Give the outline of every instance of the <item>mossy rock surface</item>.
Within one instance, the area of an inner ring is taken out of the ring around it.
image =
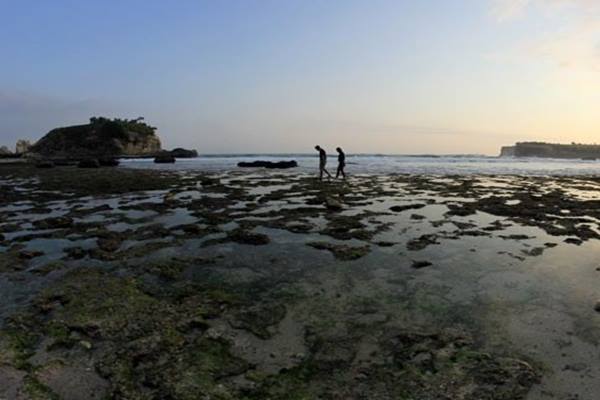
[[[44,172],[28,167],[10,172],[15,179],[23,179],[24,192],[2,185],[0,206],[30,199],[34,206],[22,216],[20,223],[35,214],[53,214],[53,202],[63,201],[70,208],[64,216],[46,215],[33,226],[53,232],[31,232],[7,241],[24,224],[13,224],[12,211],[2,212],[8,222],[2,225],[0,272],[11,278],[32,277],[44,283],[31,292],[31,302],[21,305],[0,329],[0,365],[6,365],[35,398],[66,398],[65,377],[101,387],[109,399],[436,399],[445,398],[505,400],[523,398],[537,379],[536,370],[517,356],[487,354],[466,334],[447,331],[447,327],[480,322],[446,296],[448,287],[427,281],[428,276],[443,272],[445,260],[427,253],[454,239],[485,239],[486,232],[504,229],[501,222],[485,227],[440,216],[438,221],[410,217],[410,212],[392,212],[384,198],[405,191],[420,198],[397,204],[432,204],[428,190],[454,197],[478,194],[473,186],[459,177],[444,186],[420,177],[392,177],[390,183],[403,183],[402,189],[387,188],[375,178],[359,178],[357,185],[319,183],[305,176],[246,177],[241,174],[215,178],[193,173],[180,175],[167,172],[118,169],[77,170],[73,167],[60,167]],[[59,261],[44,263],[27,249],[28,241],[67,238],[74,242]],[[511,218],[526,218],[526,212],[515,211],[494,200],[480,199],[478,204],[463,203],[460,210],[475,213],[484,208]],[[433,260],[437,268],[417,272],[408,267],[412,259]],[[339,199],[345,209],[339,212],[328,211],[323,205],[328,197]],[[584,226],[567,223],[563,229],[585,238],[588,233]],[[539,200],[573,206],[554,195]],[[406,225],[387,233],[394,218]],[[84,196],[92,196],[90,208],[80,204]],[[110,231],[109,224],[124,226],[124,231]]]
[[[363,257],[369,253],[371,249],[369,245],[363,246],[359,246],[337,245],[332,243],[326,242],[308,242],[307,245],[316,249],[323,250],[328,250],[333,254],[335,258],[344,261],[349,261],[356,260]]]

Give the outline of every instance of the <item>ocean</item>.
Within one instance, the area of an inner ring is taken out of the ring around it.
[[[600,161],[561,159],[496,157],[477,155],[388,155],[356,154],[358,155],[347,155],[346,173],[351,174],[422,174],[445,175],[466,174],[560,176],[587,175],[600,175]],[[230,155],[205,155],[189,159],[178,159],[175,164],[155,164],[152,159],[123,159],[121,165],[127,167],[178,170],[202,170],[214,172],[237,169],[237,162],[244,161],[267,160],[267,161],[296,160],[299,166],[290,171],[308,173],[316,173],[318,166],[317,154],[232,154]],[[328,165],[329,172],[334,174],[337,166],[337,156],[330,153]]]

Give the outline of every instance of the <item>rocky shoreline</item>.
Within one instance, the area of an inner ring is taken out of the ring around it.
[[[545,290],[549,275],[539,275],[543,263],[559,266],[566,258],[587,269],[586,254],[593,255],[598,237],[600,179],[591,178],[551,178],[393,175],[352,177],[349,183],[319,183],[314,177],[291,172],[265,171],[216,173],[151,171],[120,168],[75,170],[69,166],[40,171],[30,166],[0,165],[0,290],[3,300],[0,306],[0,398],[255,399],[531,399],[579,394],[581,399],[596,389],[595,366],[588,362],[585,350],[599,341],[594,297],[584,295],[595,289],[578,288],[577,295],[559,285]],[[569,325],[562,330],[551,316],[558,312]]]

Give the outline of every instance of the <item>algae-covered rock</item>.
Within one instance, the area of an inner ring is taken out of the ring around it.
[[[180,262],[174,261],[166,261],[162,262],[156,262],[145,266],[145,270],[162,278],[167,279],[174,279],[178,277],[186,266],[185,264]]]
[[[412,266],[412,268],[417,269],[425,268],[431,266],[432,264],[431,262],[427,261],[413,261]]]
[[[438,240],[438,235],[434,234],[426,234],[417,238],[411,239],[407,244],[407,249],[414,251],[422,250],[423,249],[430,245],[439,244]]]
[[[339,211],[343,209],[343,207],[342,203],[338,200],[332,197],[328,196],[327,198],[326,196],[325,202],[327,209],[333,211]]]
[[[414,210],[423,208],[427,205],[423,204],[410,204],[408,205],[399,205],[390,207],[390,210],[396,212],[402,212],[408,210]]]
[[[146,293],[143,283],[134,277],[118,277],[97,269],[80,268],[66,274],[60,282],[46,289],[35,299],[31,314],[13,318],[4,331],[0,331],[0,363],[5,363],[30,372],[29,359],[40,350],[49,355],[66,354],[61,349],[79,348],[88,353],[95,369],[80,369],[78,365],[60,362],[47,364],[26,377],[32,382],[31,387],[40,392],[47,391],[48,398],[67,399],[112,397],[138,399],[153,398],[200,399],[207,395],[223,398],[234,398],[233,389],[222,387],[218,380],[245,373],[250,366],[247,362],[231,354],[228,340],[205,338],[201,333],[208,328],[204,318],[222,313],[224,301],[231,302],[231,296],[211,290],[183,292],[173,298]],[[50,344],[40,348],[41,342]]]
[[[365,224],[361,222],[361,217],[336,215],[337,216],[329,217],[327,226],[321,233],[332,237],[339,240],[348,240],[353,238],[360,239],[368,239],[370,236],[365,229]]]
[[[274,333],[269,329],[280,322],[286,316],[286,310],[285,305],[274,303],[272,304],[263,304],[255,306],[242,308],[240,311],[235,314],[235,318],[231,319],[230,324],[236,328],[245,329],[251,332],[261,339],[269,339]]]
[[[264,234],[250,232],[242,229],[236,229],[228,233],[228,238],[232,241],[242,244],[257,245],[265,245],[271,242],[268,236]]]
[[[258,381],[258,386],[249,394],[250,399],[393,399],[523,400],[531,387],[539,381],[539,377],[530,365],[522,361],[510,358],[496,357],[475,350],[469,336],[443,331],[431,333],[398,331],[392,328],[383,331],[377,342],[377,349],[368,357],[359,357],[359,338],[348,335],[316,335],[310,339],[310,355],[298,366],[282,371],[276,375],[264,377]]]
[[[32,222],[34,223],[32,224],[39,229],[54,229],[67,228],[73,225],[73,219],[69,217],[52,217]]]
[[[27,397],[25,393],[25,382],[26,372],[17,369],[8,365],[0,364],[0,399],[25,400]]]
[[[370,246],[368,245],[355,247],[351,246],[343,245],[337,245],[332,243],[324,242],[308,242],[307,245],[316,249],[323,250],[328,250],[333,254],[335,258],[344,261],[348,261],[355,260],[361,258],[366,255],[370,252]]]
[[[77,400],[81,399],[98,400],[102,400],[106,398],[110,387],[109,382],[99,376],[95,371],[82,367],[75,367],[58,363],[51,363],[36,373],[36,377],[39,382],[46,387],[61,400]]]
[[[460,316],[469,306],[446,299],[443,282],[410,279],[415,274],[397,266],[411,266],[397,250],[378,248],[373,256],[355,263],[340,263],[327,255],[305,247],[306,241],[320,234],[351,242],[327,241],[307,243],[314,248],[330,251],[338,260],[357,260],[369,253],[370,246],[388,247],[408,241],[409,249],[417,250],[459,235],[480,235],[480,224],[443,220],[432,228],[455,224],[459,231],[427,228],[387,211],[387,196],[397,196],[400,205],[422,200],[431,184],[425,179],[391,191],[373,179],[357,177],[354,185],[317,185],[311,179],[280,174],[223,175],[203,182],[203,173],[172,174],[124,169],[84,169],[60,168],[44,172],[29,167],[39,181],[24,185],[27,191],[0,190],[0,202],[32,201],[32,209],[3,212],[2,232],[6,236],[0,256],[0,273],[6,274],[7,282],[27,294],[17,305],[11,292],[1,316],[0,367],[8,366],[11,387],[26,388],[28,399],[94,398],[92,392],[114,399],[243,399],[428,399],[497,400],[522,399],[538,377],[531,366],[516,358],[486,353],[465,334],[445,332],[447,326],[478,321],[479,315]],[[66,257],[48,264],[42,259],[28,260],[37,248],[26,243],[37,238],[67,239]],[[286,229],[277,244],[258,249],[230,244],[268,245],[270,229]],[[327,196],[342,200],[347,213],[327,212],[324,201]],[[52,230],[15,237],[7,232],[22,232],[29,213],[35,228]],[[461,180],[443,187],[450,193],[467,190]],[[399,231],[379,236],[390,220],[395,220]],[[67,214],[56,220],[36,215],[56,216],[56,199]],[[126,225],[123,232],[111,232],[112,225]],[[126,211],[139,210],[142,217],[136,218]],[[413,200],[399,198],[412,190]],[[0,394],[4,386],[0,370]],[[185,209],[195,218],[187,220]],[[502,355],[512,351],[504,346]],[[538,252],[532,245],[527,252]]]
[[[114,232],[106,231],[100,231],[96,234],[98,238],[97,243],[99,249],[105,252],[110,252],[108,253],[116,252],[121,246],[124,239],[123,235]]]
[[[532,366],[522,361],[510,358],[494,357],[486,353],[479,352],[473,349],[473,341],[469,335],[464,332],[449,329],[431,333],[391,330],[382,337],[380,343],[383,349],[383,356],[391,360],[392,364],[383,368],[384,371],[392,365],[396,366],[402,370],[403,379],[396,381],[399,392],[419,398],[460,398],[473,400],[480,399],[493,399],[500,400],[523,399],[533,384],[539,382],[539,377]]]

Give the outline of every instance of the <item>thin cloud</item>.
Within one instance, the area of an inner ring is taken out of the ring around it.
[[[597,17],[600,13],[600,1],[596,0],[491,0],[491,7],[490,12],[493,17],[500,22],[510,21],[522,16],[529,11],[537,10],[539,12],[545,14],[554,14],[569,9],[578,10],[590,17],[594,16]]]
[[[546,19],[551,22],[551,18],[560,15],[560,19],[552,19],[554,30],[545,32],[537,36],[524,37],[522,41],[517,43],[508,53],[513,55],[514,59],[525,61],[545,60],[553,63],[561,69],[577,70],[581,73],[588,75],[592,73],[597,73],[600,68],[600,0],[493,0],[491,4],[492,15],[503,25],[520,16],[537,19]],[[501,60],[501,55],[506,52],[501,51],[488,57]]]
[[[527,6],[532,2],[529,0],[493,0],[491,11],[493,17],[500,22],[513,19],[523,14]]]

